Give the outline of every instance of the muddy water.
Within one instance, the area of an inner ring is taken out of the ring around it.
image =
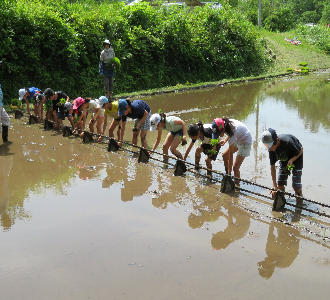
[[[271,201],[264,197],[241,191],[222,194],[216,181],[211,183],[189,172],[185,177],[173,177],[173,165],[165,170],[157,160],[146,164],[137,164],[137,156],[128,152],[108,153],[105,144],[83,145],[79,139],[62,137],[60,132],[43,130],[41,125],[24,125],[24,120],[12,120],[9,143],[0,145],[0,189],[1,193],[0,204],[1,225],[0,240],[0,287],[2,299],[235,299],[276,299],[280,297],[307,299],[314,298],[327,299],[330,258],[328,235],[329,218],[288,206],[283,212],[271,212]],[[328,189],[328,163],[326,152],[330,145],[328,116],[329,108],[329,74],[304,78],[284,78],[268,82],[259,82],[146,98],[154,112],[160,108],[165,112],[180,116],[187,124],[198,121],[211,122],[215,117],[228,116],[242,120],[251,131],[254,141],[253,151],[242,165],[241,177],[271,187],[268,153],[257,147],[257,142],[264,128],[273,127],[280,133],[291,133],[299,138],[304,148],[303,192],[305,197],[321,202],[330,204]],[[266,195],[266,191],[243,183],[244,188]],[[220,154],[213,169],[224,171]],[[156,134],[148,133],[149,147],[155,142]],[[124,139],[131,140],[130,121]],[[305,208],[318,209],[315,204],[307,204]],[[193,162],[194,148],[188,160]]]

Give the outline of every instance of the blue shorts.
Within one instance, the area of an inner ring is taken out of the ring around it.
[[[293,169],[292,172],[292,187],[295,189],[301,189],[302,187],[301,179],[302,173],[302,169]],[[280,186],[287,186],[288,173],[286,169],[281,169],[280,167],[278,175],[277,184]]]
[[[180,129],[180,130],[173,132],[175,131],[170,131],[171,134],[175,136],[183,136],[183,129]]]

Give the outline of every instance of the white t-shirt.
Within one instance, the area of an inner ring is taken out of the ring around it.
[[[94,114],[96,113],[98,108],[102,109],[101,110],[100,117],[104,117],[104,109],[99,107],[98,102],[98,100],[90,100],[89,103],[89,107],[85,110],[84,111],[85,114],[87,110],[88,113],[92,113]]]
[[[246,126],[241,122],[237,120],[233,119],[229,119],[233,124],[235,128],[234,133],[235,134],[231,137],[228,136],[228,141],[230,147],[235,142],[238,144],[250,144],[252,143],[252,139],[251,134]]]

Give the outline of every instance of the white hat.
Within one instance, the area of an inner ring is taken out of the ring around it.
[[[102,108],[104,104],[109,102],[107,97],[103,96],[102,96],[96,101],[98,101],[98,105],[101,109]]]
[[[19,90],[19,99],[17,99],[21,101],[23,98],[26,92],[25,88],[23,88]]]
[[[111,45],[110,41],[107,39],[105,39],[103,43],[103,44],[107,44]]]
[[[150,119],[150,125],[151,123],[150,131],[152,132],[156,131],[156,129],[158,125],[161,120],[161,116],[157,113],[155,114],[153,114]]]

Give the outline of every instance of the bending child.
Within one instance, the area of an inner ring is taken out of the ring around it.
[[[284,192],[288,177],[292,170],[292,186],[297,196],[302,196],[302,185],[301,180],[303,164],[303,148],[301,143],[295,136],[288,134],[277,135],[275,129],[270,128],[264,132],[263,132],[260,144],[268,149],[271,168],[271,174],[273,183],[273,187],[275,190],[279,189]],[[275,164],[279,159],[279,172],[276,182],[276,171]],[[302,203],[301,199],[297,198],[297,203]],[[273,191],[271,193],[273,197],[277,191]]]
[[[183,159],[182,155],[177,149],[177,148],[181,142],[181,139],[186,142],[186,133],[185,122],[179,118],[174,116],[167,116],[163,113],[159,114],[157,113],[152,115],[150,121],[151,125],[150,130],[152,132],[158,130],[158,134],[157,139],[152,149],[149,153],[150,154],[156,149],[159,144],[161,140],[162,135],[162,131],[165,130],[169,131],[163,145],[163,154],[167,156],[163,156],[164,162],[168,162],[168,149],[170,148],[172,154],[178,158]]]
[[[126,100],[125,99],[121,99],[118,101],[110,101],[108,105],[108,108],[105,109],[104,114],[104,122],[102,134],[104,135],[105,130],[107,126],[107,120],[108,116],[112,118],[113,118],[109,128],[109,137],[112,138],[114,137],[114,131],[118,124],[117,137],[119,141],[120,139],[121,121],[121,117],[118,116],[118,110],[119,104]]]
[[[186,160],[187,157],[197,139],[201,141],[201,145],[197,147],[195,154],[195,168],[198,169],[200,164],[201,154],[203,153],[207,156],[205,160],[206,161],[206,165],[209,170],[207,172],[208,175],[212,175],[212,161],[216,160],[218,153],[220,149],[220,143],[214,146],[212,142],[212,131],[211,124],[203,124],[200,120],[195,124],[190,124],[188,127],[188,134],[192,141],[190,143],[186,151],[183,159]]]
[[[121,136],[120,140],[122,141],[124,135],[127,117],[129,117],[135,120],[133,131],[132,144],[137,146],[138,137],[140,133],[142,147],[147,148],[148,146],[146,136],[150,128],[150,124],[151,110],[148,104],[141,100],[135,100],[131,102],[128,100],[123,100],[119,105],[118,116],[122,117],[122,126],[120,134]],[[122,146],[122,142],[119,142],[118,145],[120,147]]]
[[[241,178],[240,177],[240,168],[245,158],[249,156],[250,154],[252,143],[252,139],[251,134],[246,126],[241,122],[237,120],[224,117],[222,118],[218,118],[213,120],[212,127],[213,132],[212,137],[214,139],[218,139],[226,134],[227,136],[225,139],[220,141],[220,145],[222,146],[228,141],[229,145],[222,155],[226,174],[231,174],[233,169],[235,178]],[[233,154],[237,152],[236,160],[233,163]],[[235,179],[235,184],[239,184],[240,180]]]

